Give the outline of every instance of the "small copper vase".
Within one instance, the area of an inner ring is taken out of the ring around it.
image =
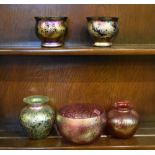
[[[120,138],[128,138],[132,137],[135,133],[138,127],[139,121],[139,117],[138,113],[134,110],[133,109],[131,105],[130,105],[128,101],[123,101],[125,102],[118,102],[114,104],[112,109],[108,112],[107,119],[107,127],[109,131],[110,134],[115,137]]]
[[[64,40],[67,28],[67,22],[66,24],[67,18],[68,17],[35,17],[36,21],[36,27],[35,25],[36,33],[36,34],[38,37],[42,42],[41,46],[42,45],[44,47],[56,47],[63,46],[64,42]]]
[[[94,43],[93,42],[93,46],[102,47],[108,47],[112,45],[112,40],[116,35],[119,29],[118,28],[118,18],[116,17],[87,17],[87,26],[89,33],[92,38]]]
[[[102,134],[103,130],[104,127],[106,123],[106,119],[105,112],[101,111],[96,107],[93,107],[89,105],[75,104],[61,108],[56,117],[57,125],[61,135],[67,140],[74,143],[79,144],[85,144],[93,142],[96,139]]]

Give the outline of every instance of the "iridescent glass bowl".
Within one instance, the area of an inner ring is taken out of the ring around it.
[[[102,111],[95,107],[91,108],[90,107],[89,105],[74,104],[62,108],[57,114],[56,119],[57,125],[61,135],[67,140],[74,143],[79,144],[85,144],[93,142],[96,139],[102,134],[106,121],[105,112]]]
[[[118,18],[116,17],[87,17],[87,25],[88,31],[93,40],[93,46],[104,47],[108,47],[112,45],[112,40],[116,35],[118,31]]]
[[[36,27],[35,25],[36,33],[36,34],[41,41],[42,43],[40,44],[44,47],[56,47],[63,46],[64,42],[65,34],[67,29],[67,25],[66,20],[67,22],[67,17],[35,17],[36,21]]]

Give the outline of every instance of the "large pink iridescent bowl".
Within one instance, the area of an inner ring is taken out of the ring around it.
[[[71,105],[66,106],[62,108],[61,108],[57,114],[56,120],[59,131],[62,136],[67,140],[74,143],[79,144],[87,144],[92,142],[98,138],[103,133],[103,129],[106,123],[106,118],[104,110],[100,110],[97,106],[92,105],[80,104],[73,104]]]

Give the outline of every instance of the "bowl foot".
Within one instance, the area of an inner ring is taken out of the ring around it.
[[[96,42],[92,45],[94,46],[101,47],[109,47],[113,44],[110,42]]]
[[[48,42],[46,43],[42,43],[42,47],[58,47],[63,46],[63,44],[58,42]]]

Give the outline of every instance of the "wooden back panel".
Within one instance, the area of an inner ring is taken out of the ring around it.
[[[54,57],[46,56],[0,56],[0,118],[7,118],[5,119],[17,118],[21,109],[24,105],[22,101],[23,97],[38,94],[51,96],[51,105],[57,109],[58,108],[66,104],[70,104],[79,102],[94,103],[99,104],[107,110],[114,102],[124,100],[130,100],[137,111],[141,114],[142,118],[152,117],[155,112],[155,56],[145,56],[52,56]]]
[[[39,56],[0,56],[0,118],[5,119],[17,118],[23,105],[22,101],[23,97],[36,94],[46,95],[50,96],[52,106],[58,108],[66,104],[69,104],[77,102],[83,102],[100,104],[108,110],[109,108],[114,102],[122,100],[130,100],[134,105],[136,109],[141,115],[143,120],[147,117],[152,117],[155,112],[155,56],[144,56],[86,56]],[[89,40],[87,32],[85,16],[115,16],[119,17],[119,23],[120,31],[114,43],[124,44],[125,43],[143,43],[147,44],[151,43],[155,43],[155,22],[154,17],[155,9],[155,5],[0,5],[0,44],[5,43],[13,43],[31,41],[39,41],[36,36],[34,30],[35,21],[34,16],[69,16],[68,25],[69,29],[68,31],[67,42],[72,43],[87,43]]]
[[[119,17],[119,27],[120,31],[114,43],[120,44],[129,43],[155,43],[155,27],[154,29],[155,22],[154,18],[155,10],[155,5],[102,5],[104,4],[96,5],[51,5],[38,5],[0,5],[0,43],[6,42],[10,43],[22,41],[39,41],[35,34],[34,27],[35,23],[34,16],[68,16],[68,34],[66,42],[87,43],[89,41],[86,24],[86,16],[115,16]]]

